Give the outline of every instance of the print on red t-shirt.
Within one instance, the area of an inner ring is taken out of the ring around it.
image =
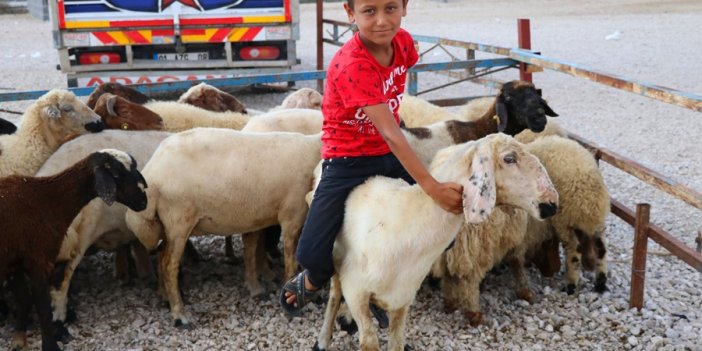
[[[335,55],[328,69],[322,107],[324,117],[322,141],[322,158],[350,156],[375,156],[389,153],[390,149],[371,121],[362,110],[362,107],[387,103],[399,125],[398,109],[405,87],[407,70],[417,62],[418,56],[411,35],[401,28],[391,42],[395,53],[390,67],[381,66],[364,47],[357,32]]]

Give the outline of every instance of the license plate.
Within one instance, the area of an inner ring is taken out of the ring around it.
[[[184,54],[176,53],[154,53],[154,60],[163,61],[200,61],[209,60],[209,56],[208,52],[192,52],[188,53],[182,53]]]

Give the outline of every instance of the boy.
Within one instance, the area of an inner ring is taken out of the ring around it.
[[[371,176],[378,175],[403,179],[413,185],[416,181],[429,196],[445,210],[460,214],[462,210],[462,187],[455,183],[440,183],[433,178],[410,147],[399,127],[399,104],[404,91],[407,70],[417,62],[418,58],[411,35],[400,27],[402,17],[406,15],[407,0],[347,0],[344,6],[350,21],[358,26],[358,33],[335,54],[328,68],[322,107],[324,117],[322,141],[323,172],[299,240],[296,257],[304,270],[286,283],[280,295],[281,306],[290,315],[299,316],[304,306],[318,295],[320,290],[334,275],[332,252],[335,239],[343,223],[345,201],[351,191]]]

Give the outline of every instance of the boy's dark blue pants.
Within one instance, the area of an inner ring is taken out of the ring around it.
[[[325,159],[322,165],[322,175],[301,233],[296,253],[296,257],[301,266],[308,270],[310,282],[317,287],[321,287],[329,281],[334,273],[332,254],[333,246],[337,235],[342,227],[345,209],[345,201],[352,190],[357,186],[363,183],[370,177],[378,175],[394,178],[401,178],[411,184],[415,182],[394,155],[390,153],[382,156],[348,157]]]

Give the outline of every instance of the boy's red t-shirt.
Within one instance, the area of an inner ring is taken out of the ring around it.
[[[399,105],[405,89],[407,70],[417,62],[418,56],[411,35],[401,28],[392,40],[394,52],[393,62],[388,68],[379,64],[363,45],[357,32],[335,55],[328,68],[322,106],[324,119],[322,129],[322,158],[330,158],[348,156],[375,156],[390,153],[389,147],[371,121],[363,112],[362,107],[387,103],[398,124],[400,120],[398,113]]]

